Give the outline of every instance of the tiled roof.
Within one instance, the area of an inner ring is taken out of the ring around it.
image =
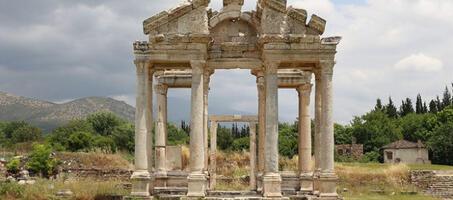
[[[424,148],[424,145],[420,142],[416,143],[404,140],[401,140],[394,142],[385,146],[381,148],[384,149],[400,149],[417,148]]]

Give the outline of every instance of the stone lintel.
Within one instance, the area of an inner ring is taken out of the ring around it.
[[[209,115],[209,117],[208,117],[210,121],[223,122],[256,122],[258,121],[258,117],[257,116],[243,115]]]
[[[207,65],[208,68],[219,69],[235,69],[239,68],[242,69],[259,69],[263,66],[263,62],[259,59],[255,59],[241,58],[237,59],[229,58],[221,58],[219,59],[212,59],[208,60]]]
[[[326,20],[314,14],[313,14],[308,24],[308,27],[312,28],[313,30],[317,31],[318,34],[321,35],[323,34],[325,30]]]
[[[152,43],[167,43],[171,44],[184,43],[203,43],[207,44],[211,42],[212,41],[212,37],[208,34],[199,34],[191,33],[187,34],[172,33],[168,34],[164,34],[150,35],[149,38],[149,42]]]
[[[343,37],[337,36],[333,36],[335,37],[330,37],[322,38],[321,40],[321,44],[324,45],[338,45],[340,42],[342,38]]]

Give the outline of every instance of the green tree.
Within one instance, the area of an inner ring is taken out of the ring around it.
[[[450,92],[447,86],[446,86],[443,94],[442,105],[442,109],[449,106],[450,104],[451,106],[452,100],[451,94]]]
[[[285,156],[291,158],[295,155],[298,154],[298,128],[297,126],[298,122],[297,122],[293,124],[283,123],[279,123],[279,136],[278,140],[279,146],[279,153],[283,156]]]
[[[126,123],[126,121],[112,113],[108,112],[97,112],[87,116],[86,120],[91,124],[93,128],[96,133],[103,136],[110,136],[115,128],[116,127]]]
[[[222,150],[226,150],[231,148],[233,143],[233,137],[230,130],[227,128],[218,125],[217,130],[217,146]]]
[[[437,104],[435,100],[431,100],[429,104],[429,112],[435,114],[438,112],[437,105]]]
[[[432,157],[431,158],[432,162],[436,164],[453,165],[453,140],[452,142],[453,134],[453,123],[451,120],[450,122],[442,124],[438,126],[433,130],[432,135],[428,143],[428,146],[432,153]]]
[[[248,150],[250,145],[250,138],[248,137],[242,137],[244,138],[235,139],[233,142],[232,146],[232,150],[237,151],[242,151],[244,149]]]
[[[378,110],[382,111],[384,108],[382,104],[381,98],[380,100],[379,97],[376,101],[376,104],[374,110]]]
[[[398,114],[397,109],[392,100],[390,96],[389,98],[389,102],[385,107],[385,113],[389,116],[387,117],[393,118],[397,118],[398,116]]]
[[[102,152],[107,153],[115,153],[117,149],[117,147],[113,139],[109,137],[101,136],[96,136],[94,142],[94,146],[102,151]]]
[[[364,144],[364,152],[369,152],[373,151],[378,152],[381,147],[392,142],[399,140],[403,138],[401,131],[401,128],[397,126],[395,120],[389,117],[385,114],[379,111],[374,111],[376,112],[371,112],[361,117],[355,117],[352,123],[352,134],[357,140],[357,144]]]
[[[112,137],[115,142],[116,146],[121,150],[125,150],[129,152],[134,152],[135,136],[135,125],[129,123],[125,123],[124,125],[118,126],[113,130]]]
[[[11,173],[15,174],[19,172],[20,168],[20,159],[16,158],[14,158],[14,159],[10,161],[7,165],[7,170],[10,174]]]
[[[180,129],[179,129],[174,125],[170,123],[167,123],[167,133],[168,141],[169,145],[181,145],[188,144],[189,142],[189,137],[184,130]]]
[[[34,143],[33,146],[33,150],[30,155],[30,160],[27,164],[27,165],[32,173],[38,173],[45,177],[50,177],[48,176],[52,175],[55,170],[57,163],[57,161],[54,157],[52,160],[51,155],[52,151],[50,146],[47,146],[36,143]]]
[[[429,134],[430,128],[429,119],[433,117],[433,115],[431,114],[418,114],[413,113],[409,114],[404,117],[398,119],[398,124],[400,128],[401,126],[401,131],[404,139],[409,141],[416,142],[419,140],[425,141],[429,139],[430,133]]]
[[[73,120],[68,122],[68,123],[53,130],[53,132],[47,136],[46,140],[48,144],[52,145],[55,149],[56,146],[63,147],[62,151],[69,148],[69,145],[68,140],[71,135],[77,132],[95,133],[94,132],[94,130],[92,126],[88,121],[84,120]]]
[[[6,138],[9,139],[11,139],[13,134],[13,132],[22,127],[29,126],[27,125],[29,124],[24,121],[12,121],[14,122],[10,122],[6,123],[6,125],[3,130],[4,133]]]
[[[94,141],[94,138],[92,134],[87,132],[74,132],[68,139],[68,150],[75,152],[78,151],[88,151],[92,149]]]
[[[425,113],[424,107],[423,106],[423,102],[420,94],[417,95],[416,104],[416,112],[417,114],[421,114]]]
[[[352,142],[352,128],[348,126],[344,126],[340,124],[335,123],[334,126],[335,144],[351,144]]]
[[[43,131],[43,130],[35,126],[26,125],[28,126],[23,126],[15,130],[12,134],[12,136],[11,141],[14,143],[19,143],[23,142],[36,141],[41,138]]]
[[[401,105],[399,114],[402,118],[403,117],[407,115],[415,112],[413,106],[412,102],[410,98],[406,98],[406,100],[404,101],[402,101],[402,105]]]

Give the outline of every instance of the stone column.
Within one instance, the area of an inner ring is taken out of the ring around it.
[[[311,156],[311,148],[312,144],[311,139],[311,126],[310,103],[310,93],[311,95],[312,84],[305,84],[298,87],[297,89],[299,97],[299,117],[298,130],[299,134],[298,141],[298,150],[299,162],[298,164],[301,184],[300,193],[311,193],[313,190],[313,178]]]
[[[208,70],[205,70],[203,74],[203,79],[204,83],[203,90],[203,98],[204,102],[203,107],[203,127],[204,147],[204,154],[205,158],[204,163],[204,170],[207,175],[208,167],[209,154],[208,151],[208,96],[209,90],[210,74]]]
[[[254,191],[257,189],[256,178],[257,171],[256,166],[256,122],[251,122],[249,123],[250,129],[250,172],[250,190]]]
[[[149,171],[149,157],[153,157],[151,153],[150,155],[147,148],[151,143],[148,133],[152,128],[148,122],[151,121],[148,108],[152,106],[152,101],[150,105],[148,100],[151,95],[150,93],[151,89],[148,84],[149,80],[150,64],[145,61],[136,61],[137,74],[136,89],[136,98],[135,131],[135,162],[134,171],[131,178],[132,184],[132,189],[131,196],[143,199],[152,199],[149,190],[149,184],[151,177]]]
[[[336,183],[337,177],[334,170],[334,136],[333,105],[333,88],[332,84],[334,61],[321,61],[320,64],[321,69],[322,91],[322,111],[321,134],[322,145],[321,154],[322,159],[320,165],[321,171],[319,177],[320,184],[319,187],[320,197],[324,199],[335,199],[339,196],[336,192]]]
[[[166,177],[167,173],[166,164],[166,156],[167,136],[166,131],[167,133],[166,116],[167,100],[166,96],[167,96],[168,87],[160,83],[155,85],[156,95],[156,117],[155,140],[155,171],[156,169],[155,176],[155,186],[162,187],[166,187]]]
[[[319,184],[320,164],[322,159],[321,156],[321,149],[322,145],[321,138],[321,124],[322,104],[321,99],[322,95],[321,86],[321,79],[320,70],[315,70],[315,138],[314,136],[315,144],[314,154],[315,160],[315,170],[313,178],[314,178],[313,185],[314,194],[319,194]]]
[[[211,138],[210,143],[211,141],[210,152],[210,176],[210,189],[211,191],[215,190],[216,186],[216,162],[217,136],[217,122],[215,121],[211,121],[210,128]]]
[[[265,145],[265,138],[266,128],[265,119],[266,99],[265,92],[265,79],[263,70],[256,73],[257,78],[256,83],[257,81],[258,96],[258,171],[257,176],[262,180],[263,175],[264,171],[264,165],[265,161],[264,157]],[[257,189],[258,191],[262,191],[262,182],[263,181],[258,181]]]
[[[282,196],[281,189],[281,182],[282,180],[279,172],[278,165],[279,156],[278,151],[278,77],[277,73],[279,62],[266,62],[264,67],[265,67],[266,113],[266,125],[265,148],[265,166],[263,180],[263,196],[266,197],[277,197],[277,198]]]
[[[147,135],[147,145],[146,145],[148,161],[148,170],[150,174],[151,177],[149,181],[149,192],[151,196],[153,195],[154,191],[154,180],[152,176],[153,174],[153,154],[154,156],[153,149],[153,125],[154,127],[153,118],[153,78],[154,70],[149,69],[147,75],[148,73],[147,82],[147,89],[146,87],[147,93],[147,108],[146,106],[147,112],[147,128],[148,126]]]
[[[203,108],[204,104],[203,93],[204,92],[203,88],[204,84],[203,79],[203,73],[206,62],[197,60],[198,61],[191,61],[192,73],[191,101],[191,120],[190,143],[190,173],[188,177],[188,190],[187,197],[194,197],[199,198],[205,196],[206,187],[206,178],[204,172],[204,160],[205,156],[204,149],[203,114]]]

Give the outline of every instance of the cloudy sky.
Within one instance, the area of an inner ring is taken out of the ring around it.
[[[142,21],[162,10],[170,8],[183,0],[46,0],[35,1],[14,0],[0,0],[0,91],[55,102],[65,102],[73,99],[90,96],[109,96],[135,105],[135,68],[133,64],[132,41],[146,39],[142,32]],[[335,120],[346,125],[354,116],[362,114],[374,106],[377,97],[386,98],[390,96],[399,104],[402,98],[409,97],[415,98],[418,92],[427,100],[442,92],[444,87],[453,81],[453,1],[448,0],[288,0],[288,5],[306,9],[309,14],[314,13],[328,20],[325,36],[342,36],[343,40],[338,48],[337,61],[334,78],[335,94]],[[212,76],[209,108],[210,114],[255,114],[257,110],[257,96],[255,78],[246,70],[220,70]],[[176,122],[189,117],[190,108],[189,103],[191,92],[187,89],[174,89],[169,91],[169,118]],[[297,93],[293,90],[279,90],[279,116],[281,121],[293,121],[297,115]],[[254,9],[256,0],[245,0],[244,10]],[[218,10],[222,4],[222,0],[211,0],[211,7]]]

